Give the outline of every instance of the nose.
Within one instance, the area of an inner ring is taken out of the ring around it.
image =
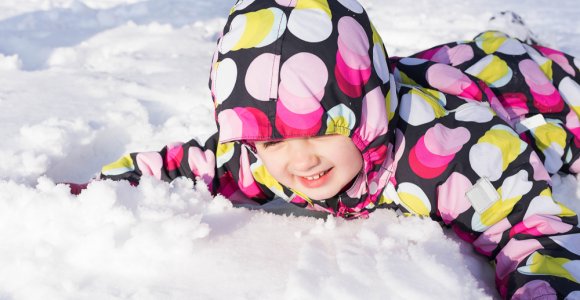
[[[307,139],[295,139],[290,141],[290,167],[292,171],[303,173],[307,172],[314,168],[320,164],[320,159],[312,147],[310,147]],[[308,174],[300,174],[303,175],[310,175]]]

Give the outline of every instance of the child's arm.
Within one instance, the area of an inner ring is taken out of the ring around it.
[[[203,145],[194,139],[186,143],[175,143],[167,145],[160,152],[143,152],[131,153],[112,163],[103,167],[99,179],[126,180],[137,186],[142,176],[151,176],[168,182],[178,177],[186,177],[195,180],[200,179],[208,186],[212,194],[222,194],[237,203],[261,203],[268,199],[269,191],[261,192],[264,188],[252,177],[251,164],[256,160],[252,152],[248,150],[246,146],[234,142],[222,144],[218,143],[218,137],[215,133]]]
[[[417,81],[422,87],[431,87],[455,95],[488,102],[498,115],[512,126],[534,149],[540,156],[548,171],[553,174],[559,171],[576,174],[580,172],[580,60],[560,51],[537,45],[529,45],[498,32],[489,31],[482,33],[469,42],[451,43],[434,47],[411,56],[414,58],[430,60],[432,64],[444,64],[447,68],[439,67],[426,71],[430,66],[426,64],[424,69],[401,65],[404,79]],[[465,82],[458,83],[458,78],[465,75],[475,82],[480,91]]]

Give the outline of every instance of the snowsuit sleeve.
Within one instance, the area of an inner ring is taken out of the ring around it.
[[[470,76],[480,85],[484,85],[492,92],[489,100],[497,114],[515,129],[523,140],[527,141],[540,157],[549,173],[553,174],[559,171],[576,174],[580,172],[580,80],[580,60],[560,51],[538,45],[531,45],[512,38],[500,32],[488,31],[480,34],[472,41],[451,43],[434,47],[412,56],[455,67]]]
[[[263,203],[272,197],[268,191],[263,192],[263,186],[254,180],[251,168],[251,164],[256,162],[256,157],[249,147],[236,142],[224,143],[218,143],[218,135],[214,134],[203,144],[194,139],[186,143],[170,143],[158,152],[138,152],[129,154],[110,164],[103,167],[99,179],[126,180],[137,186],[142,176],[152,176],[158,179],[170,182],[178,177],[185,177],[195,180],[202,180],[214,195],[221,194],[229,198],[232,202],[253,204],[258,203]]]
[[[403,121],[398,126],[397,133],[401,147],[395,175],[390,181],[385,202],[395,205],[404,212],[428,216],[449,226],[463,239],[473,244],[477,251],[493,260],[496,267],[496,284],[502,297],[508,299],[562,299],[570,295],[578,296],[580,291],[580,230],[576,214],[565,206],[553,200],[549,183],[550,178],[538,157],[510,126],[492,112],[488,104],[441,93],[431,89],[410,87],[403,85],[399,92],[401,97],[400,114]]]

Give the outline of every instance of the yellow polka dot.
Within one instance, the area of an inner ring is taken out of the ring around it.
[[[117,175],[127,172],[132,171],[135,169],[133,161],[130,155],[126,155],[114,162],[103,167],[101,171],[102,174],[110,176]]]
[[[327,0],[298,0],[298,2],[296,6],[296,9],[318,9],[323,10],[331,19],[332,15],[332,14],[328,4]]]
[[[491,57],[491,61],[480,73],[475,76],[487,83],[493,83],[501,79],[505,76],[509,74],[510,70],[506,62],[495,55]]]
[[[486,132],[485,135],[478,140],[478,143],[488,143],[493,145],[499,148],[502,154],[502,158],[503,162],[502,167],[502,171],[506,169],[509,164],[520,154],[522,149],[521,144],[522,143],[520,139],[509,131],[501,129],[493,129]]]
[[[234,51],[242,49],[246,49],[255,47],[263,41],[270,33],[273,27],[275,18],[274,12],[270,9],[263,9],[258,11],[245,14],[246,20],[246,25],[244,29],[244,33],[238,42],[232,49]]]
[[[413,213],[423,216],[429,216],[430,210],[427,206],[422,200],[422,199],[412,194],[405,192],[399,192],[398,194],[402,203],[404,204],[407,209],[408,209]]]

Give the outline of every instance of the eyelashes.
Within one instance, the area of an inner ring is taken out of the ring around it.
[[[270,141],[262,143],[263,148],[265,148],[265,149],[269,147],[273,146],[282,142],[283,141]]]

